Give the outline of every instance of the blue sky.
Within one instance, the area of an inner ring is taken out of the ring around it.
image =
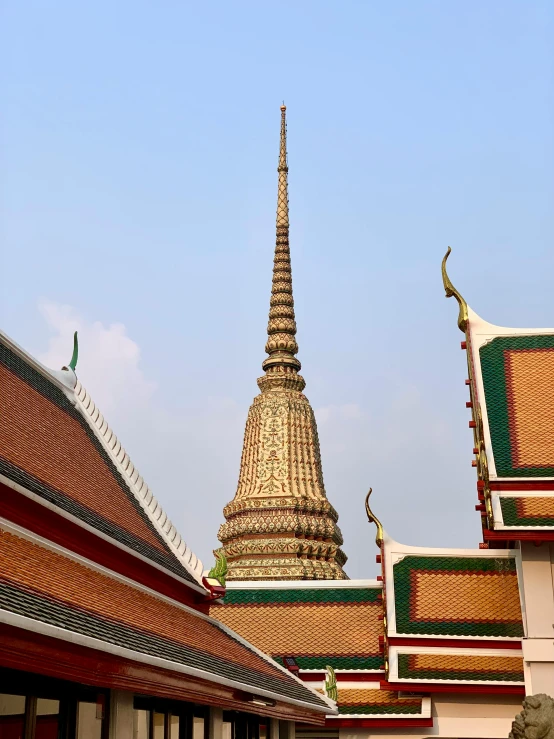
[[[234,497],[245,420],[263,360],[273,252],[280,101],[285,100],[288,112],[292,260],[300,353],[308,394],[318,418],[327,493],[340,515],[351,577],[375,575],[373,532],[363,520],[363,496],[372,484],[375,510],[392,536],[407,544],[473,546],[480,540],[463,365],[454,301],[444,300],[439,261],[451,244],[450,276],[474,309],[489,322],[510,326],[552,326],[554,144],[553,66],[554,8],[549,1],[352,2],[132,2],[7,2],[2,5],[0,27],[2,99],[0,229],[3,275],[0,305],[2,327],[29,351],[55,366],[69,361],[73,327],[82,332],[78,373],[174,521],[198,554],[209,564],[223,505]]]

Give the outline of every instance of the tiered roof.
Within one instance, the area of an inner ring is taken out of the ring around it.
[[[460,550],[417,548],[399,544],[384,534],[382,554],[387,622],[386,652],[388,663],[388,681],[392,684],[424,684],[428,687],[440,683],[456,685],[488,684],[522,686],[524,682],[521,640],[524,634],[520,592],[517,573],[517,552],[510,550]]]
[[[427,716],[428,712],[423,705],[423,699],[418,696],[400,697],[397,691],[382,690],[378,687],[357,686],[353,687],[339,687],[337,704],[340,715],[351,719],[358,718],[390,718],[394,717],[415,718]]]
[[[204,613],[214,593],[202,578],[202,564],[181,539],[70,366],[57,373],[44,367],[4,335],[0,335],[0,383],[2,403],[0,430],[0,621],[0,664],[15,669],[27,669],[55,677],[71,675],[83,684],[120,687],[154,695],[204,703],[217,701],[219,706],[314,722],[335,709],[333,703],[313,690],[242,637]]]
[[[389,633],[435,636],[441,635],[453,637],[521,637],[523,633],[515,556],[506,556],[505,551],[495,552],[471,550],[451,551],[441,549],[436,553],[425,550],[410,554],[405,554],[407,547],[402,547],[403,552],[391,554],[393,578],[387,580],[394,594],[394,616]]]
[[[0,602],[2,623],[18,628],[28,628],[44,635],[176,672],[221,682],[271,698],[284,699],[321,710],[325,704],[300,682],[238,636],[213,619],[98,567],[15,527],[4,521],[0,530]]]
[[[191,587],[202,591],[202,564],[178,534],[121,445],[71,369],[53,373],[41,365],[6,336],[0,333],[0,385],[2,389],[3,412],[0,427],[0,480],[90,530],[188,583]]]
[[[518,329],[495,326],[483,320],[469,307],[450,281],[446,272],[446,262],[450,249],[443,261],[443,279],[448,296],[454,296],[459,304],[458,325],[466,336],[461,348],[467,349],[470,398],[467,404],[473,414],[469,425],[473,429],[475,462],[478,476],[478,495],[485,542],[505,542],[535,538],[550,539],[554,538],[554,434],[554,329]]]
[[[336,670],[361,670],[380,671],[382,662],[379,645],[379,636],[382,632],[381,584],[374,581],[351,581],[335,583],[328,581],[323,588],[317,583],[301,583],[283,582],[276,586],[271,583],[239,584],[229,583],[223,603],[213,606],[212,613],[272,657],[281,662],[288,656],[293,658],[301,671],[324,671],[329,664]]]
[[[324,693],[328,667],[332,668],[337,680],[338,692],[337,705],[340,716],[327,718],[328,727],[360,725],[360,721],[370,720],[373,726],[430,726],[430,701],[420,696],[401,696],[398,691],[380,687],[384,677],[383,641],[384,637],[384,616],[382,600],[382,583],[374,580],[315,582],[259,582],[229,583],[224,601],[212,606],[210,613],[277,660],[296,671],[305,682]]]

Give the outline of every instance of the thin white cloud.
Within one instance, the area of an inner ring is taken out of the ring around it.
[[[39,310],[52,332],[46,351],[39,355],[39,360],[47,366],[58,369],[69,362],[73,345],[73,332],[79,331],[79,359],[78,370],[80,378],[107,417],[114,413],[120,416],[122,411],[147,402],[151,397],[156,388],[156,383],[146,379],[140,367],[140,350],[138,344],[129,337],[123,324],[116,323],[105,326],[99,321],[87,322],[73,307],[43,300],[39,305]]]
[[[77,372],[80,379],[172,520],[197,555],[209,566],[213,558],[212,550],[217,544],[217,530],[223,518],[223,506],[233,498],[240,459],[240,449],[246,409],[241,410],[233,399],[228,397],[206,397],[201,410],[177,410],[173,404],[165,405],[157,392],[157,383],[146,377],[141,367],[141,353],[139,345],[128,336],[126,327],[119,322],[106,326],[98,321],[89,321],[70,306],[42,300],[38,308],[51,332],[47,349],[37,357],[46,366],[57,369],[68,363],[73,345],[73,331],[79,331],[79,357]]]

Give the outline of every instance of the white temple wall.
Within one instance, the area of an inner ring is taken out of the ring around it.
[[[442,739],[507,739],[514,719],[521,709],[521,697],[492,694],[452,694],[438,693],[431,695],[434,728],[389,728],[357,730],[345,729],[340,731],[338,739],[390,739],[408,737],[415,739],[424,739],[438,737]]]
[[[521,580],[522,602],[525,618],[525,637],[522,642],[523,648],[526,694],[545,693],[554,697],[554,544],[545,542],[537,546],[532,542],[521,542],[522,563],[521,568]]]
[[[525,667],[526,694],[533,695],[540,693],[545,693],[551,696],[554,694],[553,671],[553,662],[528,662]]]

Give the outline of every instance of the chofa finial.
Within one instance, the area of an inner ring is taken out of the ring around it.
[[[78,357],[78,333],[76,330],[74,333],[74,341],[72,357],[70,362],[68,366],[71,370],[75,371],[77,365]]]
[[[372,492],[372,488],[370,488],[365,500],[365,507],[367,516],[370,523],[375,523],[377,530],[375,542],[378,547],[381,547],[384,539],[384,533],[382,525],[378,518],[373,514],[369,505],[369,499]]]
[[[455,297],[459,305],[458,326],[462,332],[466,332],[468,321],[468,308],[467,303],[451,282],[446,270],[446,262],[451,252],[451,248],[449,245],[447,251],[442,261],[442,267],[441,267],[443,283],[447,299],[450,297]]]

